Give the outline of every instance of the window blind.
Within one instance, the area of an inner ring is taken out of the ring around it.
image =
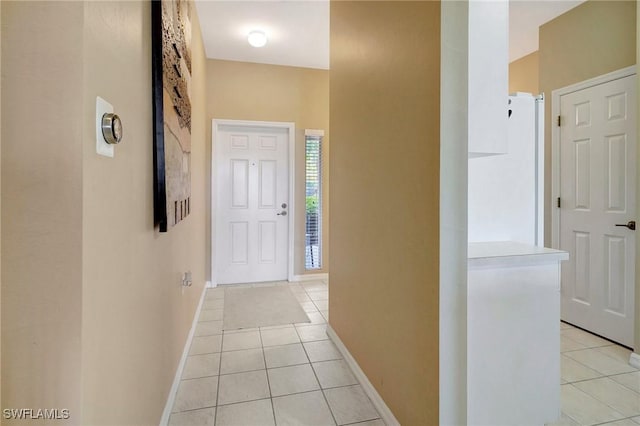
[[[322,139],[325,133],[321,130],[313,130],[307,129],[305,132],[305,168],[306,222],[305,265],[306,269],[322,269]]]

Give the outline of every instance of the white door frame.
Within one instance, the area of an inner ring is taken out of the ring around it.
[[[212,119],[211,164],[211,270],[211,281],[212,287],[217,287],[216,246],[217,193],[216,188],[216,180],[218,168],[218,158],[216,155],[216,141],[219,140],[220,126],[267,127],[278,129],[286,129],[288,133],[289,182],[288,189],[289,210],[288,225],[289,229],[288,242],[287,272],[289,281],[293,281],[294,277],[294,249],[295,187],[295,123],[291,122],[251,121],[246,120]]]
[[[560,111],[560,98],[564,95],[598,85],[631,76],[636,74],[636,65],[628,67],[587,80],[552,91],[552,108],[551,112],[552,134],[552,189],[551,193],[552,207],[551,217],[552,233],[552,248],[559,249],[560,227],[560,211],[555,200],[560,196],[560,127],[555,124]]]

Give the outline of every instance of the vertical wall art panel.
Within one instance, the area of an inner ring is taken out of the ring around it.
[[[161,232],[165,232],[190,214],[191,178],[191,110],[190,97],[191,75],[191,43],[190,2],[185,0],[153,0],[152,5],[152,53],[154,129],[154,219]]]

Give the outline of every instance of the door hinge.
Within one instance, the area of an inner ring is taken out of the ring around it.
[[[561,198],[559,197],[557,197],[557,208],[560,208],[561,206]]]
[[[560,127],[561,125],[561,117],[559,114],[557,117],[557,126]]]

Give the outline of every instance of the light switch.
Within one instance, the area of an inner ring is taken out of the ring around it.
[[[108,157],[114,157],[114,145],[109,144],[105,141],[102,131],[102,118],[104,114],[114,112],[113,106],[105,100],[98,96],[96,99],[96,150],[97,154]]]

